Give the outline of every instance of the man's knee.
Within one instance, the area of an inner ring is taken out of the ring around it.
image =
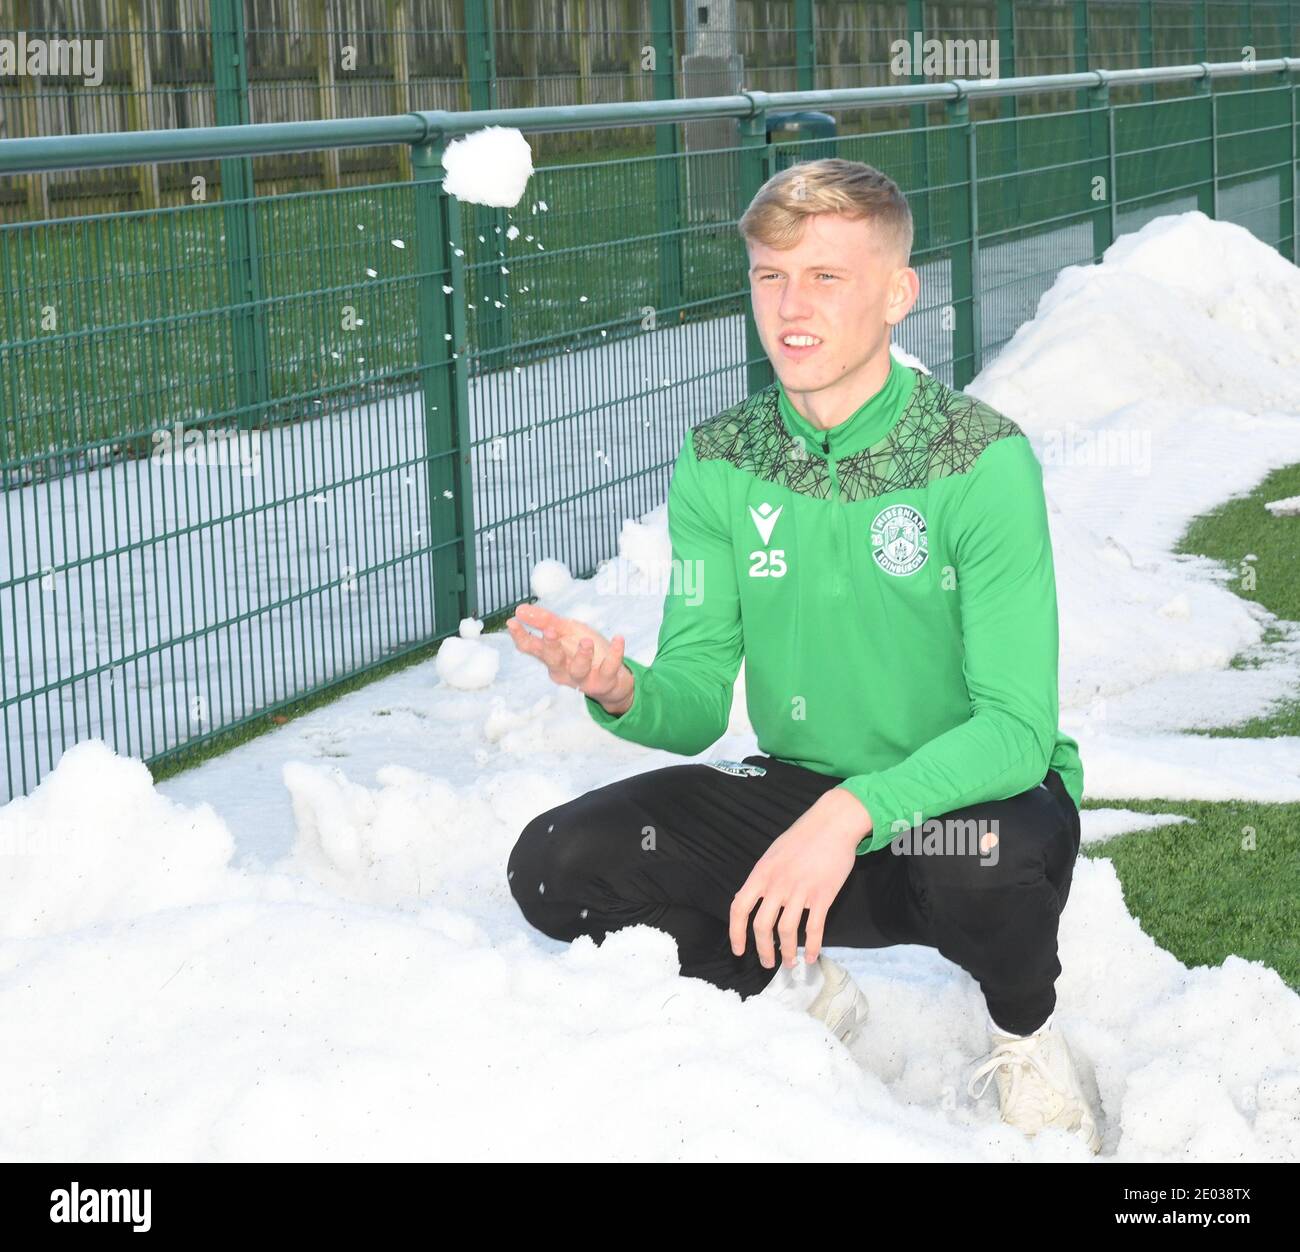
[[[612,825],[615,820],[611,805],[592,801],[592,792],[538,815],[527,824],[516,842],[508,859],[507,872],[512,894],[527,916],[547,903],[547,898],[569,900],[581,897],[589,880],[607,866],[613,849]]]

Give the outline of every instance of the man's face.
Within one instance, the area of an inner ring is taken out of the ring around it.
[[[852,389],[858,370],[888,349],[890,327],[906,316],[920,288],[915,274],[898,255],[883,248],[874,224],[824,212],[807,218],[802,238],[792,249],[778,250],[756,241],[748,241],[751,295],[759,337],[776,373],[788,392],[814,392],[842,383]],[[818,342],[810,347],[787,343],[788,336],[813,336]]]

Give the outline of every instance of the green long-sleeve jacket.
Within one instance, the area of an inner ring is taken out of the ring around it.
[[[691,756],[702,752],[725,732],[742,655],[749,714],[761,752],[834,776],[868,808],[873,830],[858,846],[859,854],[883,848],[899,831],[966,805],[1018,795],[1056,769],[1077,807],[1084,781],[1076,740],[1058,730],[1058,622],[1053,559],[1041,468],[1025,432],[999,412],[892,357],[884,387],[845,422],[821,432],[796,412],[779,381],[690,429],[677,456],[668,491],[668,521],[674,564],[653,665],[624,658],[636,678],[632,705],[617,717],[586,696],[593,719],[623,739]]]

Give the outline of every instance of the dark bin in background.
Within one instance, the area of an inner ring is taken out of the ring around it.
[[[774,112],[767,115],[766,134],[768,142],[772,144],[774,133],[783,130],[791,130],[798,132],[791,138],[797,142],[794,146],[777,147],[775,153],[775,173],[799,161],[835,156],[834,138],[837,134],[837,124],[834,117],[824,112],[806,110],[789,112]],[[814,139],[824,140],[825,142],[803,142]]]

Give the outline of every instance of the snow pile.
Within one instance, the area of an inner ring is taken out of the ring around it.
[[[25,1159],[450,1160],[521,1158],[712,1159],[1091,1160],[1084,1147],[1059,1131],[1029,1141],[999,1121],[993,1095],[973,1103],[964,1092],[970,1067],[987,1049],[981,993],[969,977],[929,949],[834,950],[860,981],[872,1007],[862,1040],[848,1053],[814,1020],[760,997],[747,1000],[678,974],[675,944],[666,933],[644,925],[566,946],[527,929],[509,895],[504,859],[523,825],[574,790],[539,771],[500,771],[469,781],[388,769],[373,789],[304,767],[287,778],[300,820],[296,853],[273,871],[247,876],[244,897],[220,899],[229,872],[214,858],[188,875],[195,903],[157,908],[144,900],[130,919],[45,928],[41,938],[0,942],[0,1008],[6,1020],[0,1155]],[[1058,1020],[1074,1047],[1084,1083],[1101,1094],[1106,1155],[1123,1160],[1295,1158],[1300,1149],[1300,999],[1263,965],[1231,957],[1220,969],[1187,969],[1145,935],[1128,912],[1110,862],[1080,861],[1062,925]],[[39,788],[46,811],[69,811],[86,790],[139,814],[129,760],[71,752]],[[147,840],[88,843],[80,867],[88,879],[146,875],[158,848]],[[168,807],[174,821],[209,831],[211,814]]]
[[[479,639],[483,629],[483,622],[468,617],[460,622],[458,636],[450,637],[440,645],[435,661],[436,671],[444,683],[463,690],[478,690],[491,685],[498,671],[499,655],[495,649],[484,644]]]
[[[1169,825],[1194,824],[1194,819],[1180,814],[1149,814],[1131,810],[1115,808],[1086,809],[1081,815],[1081,841],[1084,846],[1102,843],[1131,832],[1150,830]]]
[[[1015,419],[1030,438],[1043,465],[1053,538],[1061,629],[1061,697],[1064,727],[1088,740],[1084,761],[1089,794],[1146,795],[1146,790],[1111,790],[1099,753],[1129,758],[1137,775],[1144,769],[1142,740],[1149,732],[1224,724],[1261,712],[1287,688],[1274,672],[1246,677],[1225,668],[1233,657],[1256,646],[1272,616],[1223,587],[1224,573],[1212,562],[1170,554],[1191,519],[1256,486],[1271,470],[1300,460],[1300,271],[1244,229],[1191,212],[1157,219],[1108,248],[1102,265],[1066,267],[1025,324],[968,390]],[[1300,765],[1282,768],[1283,788],[1293,792]]]
[[[63,756],[56,772],[32,794],[0,807],[0,935],[9,937],[45,935],[227,896],[239,886],[225,871],[235,847],[230,832],[209,804],[186,809],[156,793],[149,770],[138,760],[119,757],[99,739],[72,746]]]

